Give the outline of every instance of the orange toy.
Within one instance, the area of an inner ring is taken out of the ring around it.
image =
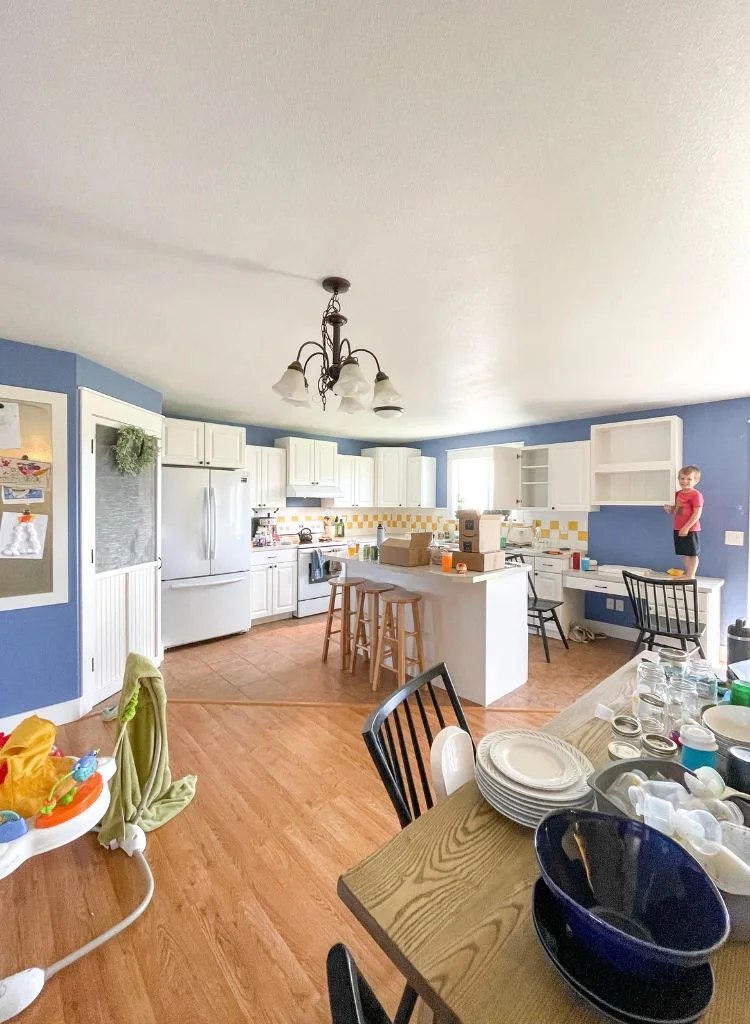
[[[70,772],[76,758],[52,756],[55,737],[55,725],[51,722],[32,715],[17,726],[0,749],[0,810],[11,810],[26,819],[37,813],[46,801],[51,789],[60,778]]]

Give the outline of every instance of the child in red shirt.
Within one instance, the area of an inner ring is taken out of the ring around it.
[[[675,553],[683,556],[686,578],[694,578],[698,567],[700,550],[700,518],[702,514],[704,502],[703,495],[695,488],[701,477],[700,469],[696,466],[689,465],[680,469],[678,476],[680,490],[676,492],[674,505],[665,505],[663,509],[674,517],[673,522]]]

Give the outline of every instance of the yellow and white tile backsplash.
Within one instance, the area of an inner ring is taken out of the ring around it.
[[[548,540],[552,543],[561,543],[576,550],[588,550],[588,513],[573,513],[568,520],[558,512],[553,513],[535,512],[523,512],[519,515],[525,524],[540,528],[542,540]]]
[[[323,516],[330,516],[332,522],[337,516],[345,520],[346,535],[374,534],[379,524],[383,525],[386,530],[397,532],[431,531],[440,532],[447,530],[452,524],[457,528],[456,520],[450,518],[446,509],[423,509],[417,512],[401,509],[333,509],[300,508],[283,510],[276,516],[279,534],[297,534],[302,527],[309,527],[315,535],[323,531]]]

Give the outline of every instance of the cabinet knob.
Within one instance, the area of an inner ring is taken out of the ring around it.
[[[210,461],[208,459],[205,464],[208,465],[210,465]]]

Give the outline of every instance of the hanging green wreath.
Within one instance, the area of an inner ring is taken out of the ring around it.
[[[113,447],[115,461],[120,472],[129,476],[135,476],[140,474],[155,462],[158,450],[157,439],[137,426],[130,425],[122,428],[118,431],[116,441]]]

